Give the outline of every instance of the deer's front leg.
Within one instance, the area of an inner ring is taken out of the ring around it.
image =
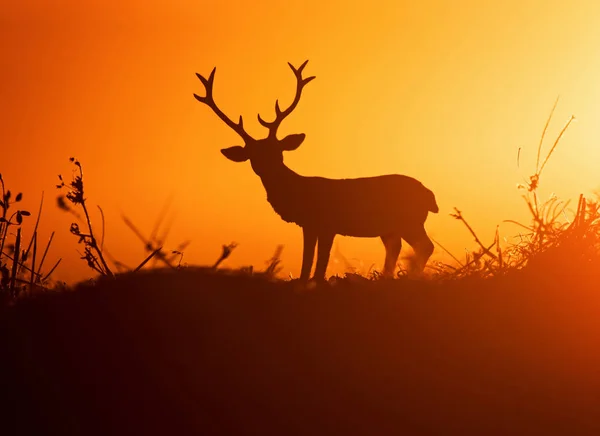
[[[309,279],[314,257],[315,248],[317,240],[317,233],[307,228],[303,228],[303,256],[300,280],[305,282]]]
[[[315,270],[314,279],[317,281],[325,281],[326,271],[330,256],[330,253],[334,239],[335,235],[334,233],[326,233],[324,234],[319,234],[318,239],[318,251],[317,262]]]

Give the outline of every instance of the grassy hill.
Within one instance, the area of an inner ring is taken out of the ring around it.
[[[79,286],[75,290],[39,296],[2,311],[0,320],[2,421],[3,434],[42,434],[87,435],[91,434],[358,435],[543,434],[600,435],[600,273],[590,268],[575,275],[564,271],[531,272],[526,269],[491,279],[466,278],[450,281],[373,280],[369,281],[346,280],[300,293],[295,283],[190,268],[179,271],[155,270]]]

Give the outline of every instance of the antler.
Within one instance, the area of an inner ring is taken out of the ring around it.
[[[274,121],[270,122],[264,121],[259,114],[258,117],[258,121],[265,127],[269,129],[269,137],[275,137],[279,126],[284,119],[295,109],[300,99],[302,91],[305,85],[315,78],[315,75],[307,78],[302,78],[302,72],[308,61],[307,59],[297,70],[289,61],[288,64],[292,70],[297,80],[297,86],[295,98],[291,104],[286,110],[282,111],[279,106],[278,100],[276,100],[275,107],[276,117]]]
[[[242,116],[240,115],[238,124],[234,122],[225,115],[217,106],[213,98],[213,90],[214,78],[216,70],[216,66],[210,74],[209,78],[207,79],[198,73],[195,73],[205,87],[206,94],[205,98],[194,94],[194,96],[197,100],[209,106],[219,117],[223,121],[237,133],[241,136],[246,144],[254,139],[244,130]]]

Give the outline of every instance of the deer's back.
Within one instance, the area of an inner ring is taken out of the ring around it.
[[[429,211],[437,212],[438,208],[433,193],[416,179],[402,175],[386,175],[384,176],[349,179],[330,179],[319,177],[302,177],[294,187],[286,186],[281,195],[269,195],[269,201],[284,220],[294,222],[302,226],[326,229],[342,235],[355,236],[379,236],[383,234],[397,232],[402,228],[423,224]]]

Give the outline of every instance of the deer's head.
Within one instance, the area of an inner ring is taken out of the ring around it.
[[[243,146],[238,145],[220,150],[223,155],[234,162],[242,162],[250,160],[253,170],[259,175],[263,174],[271,168],[283,162],[283,151],[289,151],[297,149],[305,139],[305,134],[295,134],[289,135],[282,139],[277,139],[277,130],[282,121],[294,110],[300,99],[302,91],[305,85],[316,77],[302,78],[302,72],[308,61],[305,61],[299,68],[295,68],[292,64],[288,63],[296,78],[297,83],[296,94],[292,103],[286,110],[281,110],[277,100],[275,104],[275,110],[276,116],[274,121],[268,123],[258,114],[258,122],[269,130],[267,138],[255,139],[244,130],[242,115],[236,124],[220,110],[213,99],[213,88],[216,66],[212,71],[208,79],[197,73],[198,77],[205,87],[206,95],[203,97],[193,94],[197,100],[207,105],[231,128],[240,135],[244,142]]]

